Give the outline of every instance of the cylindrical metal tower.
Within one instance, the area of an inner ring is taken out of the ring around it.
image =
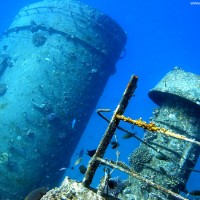
[[[143,144],[131,154],[129,158],[130,164],[135,171],[148,180],[153,182],[177,193],[184,190],[191,171],[195,165],[199,156],[200,148],[197,144],[167,136],[161,133],[154,133],[146,131],[144,140],[154,147],[157,151]],[[200,128],[200,95],[199,91],[200,83],[200,76],[187,72],[186,72],[179,68],[176,68],[168,73],[149,93],[150,98],[161,107],[155,109],[153,113],[152,122],[156,124],[156,126],[164,128],[178,134],[183,135],[188,138],[200,141],[200,136],[199,132]],[[129,187],[130,191],[125,195],[125,199],[144,200],[153,200],[164,199],[168,200],[173,198],[133,178],[131,178],[132,185]]]
[[[0,45],[0,138],[1,143],[0,150],[0,199],[24,199],[25,195],[35,188],[42,186],[52,186],[62,177],[63,172],[58,170],[63,167],[67,167],[72,154],[75,148],[102,91],[108,79],[115,71],[115,64],[126,42],[126,35],[117,23],[102,13],[74,0],[46,0],[30,5],[22,9],[15,18],[9,29],[5,32]]]

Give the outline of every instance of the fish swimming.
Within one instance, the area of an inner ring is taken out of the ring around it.
[[[75,169],[73,168],[75,167],[84,159],[81,157],[77,159],[74,164],[72,168],[71,166],[71,169]]]
[[[117,181],[113,179],[109,179],[108,183],[108,187],[112,189],[116,188],[117,186]]]
[[[65,167],[63,167],[58,170],[60,171],[64,171],[68,168]]]
[[[75,117],[72,121],[72,124],[71,125],[72,129],[75,129],[76,119]]]
[[[128,132],[121,138],[126,139],[128,139],[135,136],[136,135],[136,131],[135,133]]]
[[[115,148],[119,147],[120,144],[118,142],[114,141],[111,142],[112,148],[113,149],[117,149]]]
[[[87,154],[91,157],[96,153],[96,149],[92,150],[87,150]]]
[[[200,190],[196,190],[189,192],[190,195],[195,196],[200,196]]]
[[[81,174],[85,174],[85,173],[87,170],[87,168],[83,165],[82,164],[79,168],[79,170]]]
[[[48,189],[45,187],[41,187],[39,188],[38,188],[29,193],[26,197],[25,200],[39,200],[47,193]]]

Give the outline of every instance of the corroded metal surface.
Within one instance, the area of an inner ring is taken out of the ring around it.
[[[85,188],[81,182],[77,182],[67,177],[66,177],[61,186],[58,188],[53,189],[48,192],[47,193],[47,194],[43,196],[41,200],[66,200],[64,199],[79,200],[116,200],[116,198],[109,196],[104,197],[97,194],[97,191],[91,188]]]
[[[153,116],[150,121],[157,126],[191,139],[187,141],[172,137],[170,135],[166,135],[161,132],[157,133],[146,131],[143,139],[154,147],[154,150],[142,143],[139,148],[131,154],[129,158],[130,164],[134,169],[138,169],[141,176],[164,187],[177,193],[181,191],[185,191],[185,187],[190,174],[194,167],[199,156],[200,149],[198,144],[192,143],[192,141],[200,141],[200,136],[199,132],[200,126],[200,110],[199,103],[200,95],[198,87],[200,79],[198,75],[186,72],[178,68],[176,68],[168,73],[155,88],[150,91],[149,95],[160,107],[155,109],[153,112]],[[127,193],[124,197],[146,200],[147,199],[163,199],[168,200],[172,198],[169,195],[162,193],[135,179],[132,178],[132,185]],[[141,157],[146,162],[140,162]]]
[[[185,71],[178,67],[175,67],[174,69],[167,74],[166,75],[149,93],[150,98],[158,105],[162,105],[163,101],[170,100],[173,95],[177,97],[182,98],[182,100],[187,100],[195,104],[196,105],[200,105],[200,75],[194,74],[189,72],[185,72]]]
[[[99,161],[96,160],[96,157],[98,157],[102,158],[104,155],[109,144],[111,140],[120,121],[116,117],[116,115],[121,114],[119,115],[123,114],[131,98],[134,93],[135,89],[137,88],[137,84],[138,78],[136,75],[132,75],[132,76],[125,90],[121,100],[115,111],[106,131],[105,132],[101,141],[100,142],[98,147],[94,155],[90,161],[89,165],[84,178],[83,183],[87,186],[91,184],[93,177],[99,165]]]
[[[1,157],[0,174],[6,175],[0,177],[0,199],[16,199],[21,200],[31,191],[38,187],[45,186],[51,187],[57,183],[63,175],[64,171],[60,171],[59,168],[68,167],[71,157],[101,94],[108,79],[115,71],[115,64],[118,59],[126,41],[126,35],[117,23],[104,14],[90,7],[75,0],[45,0],[43,1],[29,5],[19,11],[13,22],[7,31],[5,31],[0,44],[0,121],[0,138],[1,142],[0,151]]]

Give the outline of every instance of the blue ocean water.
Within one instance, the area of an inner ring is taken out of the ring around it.
[[[185,1],[179,0],[175,1],[171,0],[161,2],[157,0],[150,1],[128,0],[124,1],[120,0],[103,0],[99,1],[89,0],[81,0],[84,2],[102,11],[111,17],[120,24],[127,33],[126,55],[123,59],[118,61],[116,68],[116,72],[109,80],[96,108],[106,108],[115,109],[130,78],[131,74],[136,74],[139,78],[138,86],[135,97],[131,101],[126,111],[126,115],[136,119],[141,117],[147,122],[152,114],[153,108],[158,107],[148,98],[148,91],[155,86],[164,75],[176,66],[178,66],[185,70],[193,73],[200,74],[200,29],[199,25],[200,13],[200,5],[196,4],[192,4],[192,1],[186,0]],[[107,126],[106,122],[97,116],[96,112],[94,112],[82,137],[72,160],[72,164],[77,157],[77,153],[83,148],[85,153],[87,149],[95,149]],[[22,7],[28,4],[36,2],[29,0],[2,0],[0,3],[0,33],[8,28],[13,18]],[[131,151],[140,144],[133,139],[125,141],[118,138],[120,144],[119,148],[120,154],[120,159],[127,162],[127,158]],[[188,185],[188,190],[199,189],[200,173],[192,173]],[[80,180],[84,177],[79,173],[78,168],[74,170],[68,170],[66,174],[74,178]],[[115,158],[115,151],[110,148],[106,156]],[[83,159],[82,163],[86,165],[90,158],[84,153]],[[143,137],[143,131],[138,129],[138,135]],[[99,178],[102,174],[103,169],[99,169]],[[200,170],[200,163],[198,163],[196,169]],[[131,125],[126,127],[131,129]]]

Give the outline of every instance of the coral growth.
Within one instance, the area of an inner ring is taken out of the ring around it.
[[[38,47],[44,45],[44,44],[46,41],[47,37],[43,34],[39,32],[35,33],[34,33],[32,38],[32,42],[34,45],[34,46]]]
[[[110,198],[105,198],[97,194],[96,193],[95,191],[88,188],[84,187],[82,183],[80,182],[73,181],[73,180],[67,177],[66,177],[62,184],[59,188],[55,188],[51,190],[45,195],[40,199],[43,200],[57,200],[70,199],[79,200],[86,199],[105,200]],[[110,200],[112,199],[111,197]]]
[[[141,146],[133,152],[131,153],[129,157],[129,161],[131,166],[136,172],[140,172],[142,170],[146,163],[150,162],[152,158],[152,154],[150,153],[148,148],[143,145]]]

